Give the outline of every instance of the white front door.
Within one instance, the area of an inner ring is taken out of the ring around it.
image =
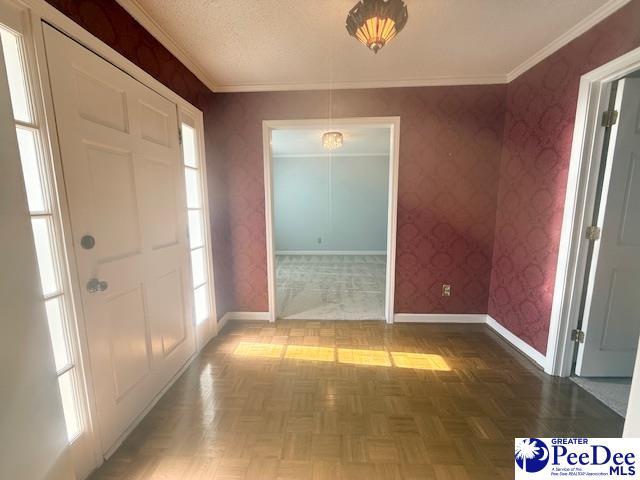
[[[612,130],[603,183],[602,198],[598,223],[602,231],[600,240],[595,242],[592,268],[589,277],[583,324],[586,339],[579,346],[575,373],[582,376],[632,376],[640,329],[640,78],[630,78],[619,81],[615,108],[621,115]]]
[[[45,26],[46,49],[66,188],[70,212],[75,257],[81,286],[98,422],[103,452],[108,452],[195,351],[184,179],[178,133],[177,108],[174,104],[51,27]]]

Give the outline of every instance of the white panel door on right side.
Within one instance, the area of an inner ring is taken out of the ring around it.
[[[619,81],[615,108],[620,114],[619,120],[612,130],[603,184],[602,201],[598,223],[602,230],[601,239],[595,243],[592,269],[589,278],[583,328],[585,335],[585,342],[579,345],[576,369],[576,375],[585,376],[627,377],[632,376],[640,332],[640,78],[630,78]]]
[[[195,351],[185,187],[179,141],[176,105],[145,86],[55,29],[45,25],[45,40],[72,230],[72,236],[82,295],[97,414],[103,452],[109,452],[132,424]]]

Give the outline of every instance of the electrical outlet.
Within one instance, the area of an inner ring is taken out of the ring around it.
[[[442,287],[442,295],[443,297],[447,297],[451,296],[451,285],[449,284],[443,284]]]

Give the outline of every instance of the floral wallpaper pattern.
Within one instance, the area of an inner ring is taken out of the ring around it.
[[[507,110],[501,159],[496,226],[488,313],[515,334],[542,353],[546,352],[560,236],[580,76],[640,45],[640,0],[633,1],[510,83],[507,90]]]
[[[113,0],[47,0],[48,2],[177,93],[204,111],[218,317],[229,311],[264,311],[268,308],[261,120],[367,116],[401,116],[401,125],[395,309],[399,313],[490,313],[497,321],[544,354],[546,348],[579,80],[581,75],[640,45],[640,0],[633,1],[507,85],[348,90],[333,92],[331,105],[327,91],[214,94]],[[452,283],[452,297],[440,296],[441,283]]]
[[[262,134],[262,120],[343,117],[401,116],[400,139],[396,286],[395,308],[397,313],[486,313],[487,309],[493,241],[497,183],[504,113],[505,85],[470,86],[351,90],[333,91],[331,107],[327,91],[214,94],[206,108],[209,128],[207,132],[208,170],[211,189],[221,192],[214,201],[214,230],[228,232],[214,241],[215,257],[228,259],[224,267],[227,298],[224,302],[235,311],[268,311],[267,287]],[[452,297],[441,297],[442,283],[452,284]]]

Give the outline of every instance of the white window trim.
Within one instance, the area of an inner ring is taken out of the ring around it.
[[[75,276],[71,256],[67,254],[67,249],[64,199],[66,198],[55,178],[60,178],[56,162],[56,152],[52,141],[53,137],[43,92],[42,73],[38,68],[37,39],[39,35],[34,35],[34,27],[33,18],[20,2],[9,0],[0,0],[0,11],[3,21],[10,20],[4,24],[22,35],[24,54],[25,79],[29,104],[33,117],[31,121],[27,123],[16,121],[16,126],[23,126],[37,132],[41,158],[45,164],[41,166],[42,186],[49,212],[41,214],[30,212],[30,217],[50,218],[54,229],[52,243],[59,262],[54,266],[60,283],[60,290],[42,297],[43,303],[53,298],[62,296],[65,312],[70,317],[64,326],[71,341],[69,347],[72,368],[76,368],[75,389],[78,402],[76,407],[80,416],[80,422],[83,428],[79,436],[73,439],[70,446],[73,458],[82,457],[75,467],[81,472],[89,471],[95,463],[93,424],[90,413],[89,388],[87,384],[87,365],[81,344],[74,280]],[[56,373],[58,378],[69,370],[67,366]]]
[[[75,313],[78,341],[77,361],[81,366],[86,388],[87,405],[88,449],[84,452],[89,468],[88,473],[81,469],[80,480],[103,462],[100,444],[96,412],[84,314],[81,303],[81,285],[74,256],[67,253],[73,251],[70,217],[62,171],[63,172],[54,113],[52,94],[49,83],[49,73],[46,61],[43,22],[51,25],[167,99],[176,104],[181,114],[185,113],[195,120],[196,133],[199,139],[199,147],[202,159],[204,225],[206,230],[206,242],[210,249],[209,204],[206,177],[206,156],[204,142],[204,131],[203,112],[193,105],[59,11],[44,0],[0,0],[0,9],[4,10],[6,5],[19,6],[28,18],[29,31],[25,33],[25,42],[30,50],[29,68],[32,72],[31,82],[35,83],[35,90],[43,97],[36,100],[41,103],[43,141],[50,150],[53,167],[54,183],[53,188],[57,189],[58,212],[62,225],[63,246],[61,245],[69,271],[70,297],[73,301],[72,309]],[[208,257],[211,317],[208,326],[208,331],[197,336],[197,348],[195,353],[162,391],[156,397],[156,402],[186,369],[202,347],[217,333],[216,320],[215,286],[212,264],[212,254],[210,250]],[[129,431],[154,407],[152,403],[134,422]]]
[[[196,137],[196,146],[198,158],[198,165],[196,169],[199,173],[202,198],[202,223],[204,239],[204,249],[206,258],[207,280],[209,287],[209,319],[199,324],[195,321],[196,339],[199,350],[218,334],[217,312],[215,300],[215,287],[210,219],[210,203],[208,193],[208,186],[206,165],[203,118],[201,112],[198,116],[180,106],[178,106],[178,121],[181,127],[183,122],[194,129]],[[190,168],[185,165],[183,157],[183,168]]]

